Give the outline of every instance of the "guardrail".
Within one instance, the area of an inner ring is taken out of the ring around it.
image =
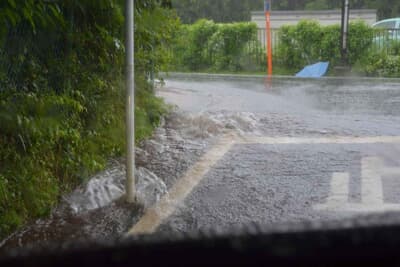
[[[265,50],[266,48],[266,29],[264,28],[258,28],[257,33],[257,38],[260,43],[262,48]],[[279,30],[277,29],[272,29],[271,33],[272,35],[272,44],[273,48],[277,47],[279,44],[280,39],[279,36]]]
[[[373,43],[373,48],[381,50],[389,54],[393,54],[398,55],[400,51],[400,29],[379,29],[374,32]]]

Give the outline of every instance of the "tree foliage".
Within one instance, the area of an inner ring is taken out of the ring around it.
[[[59,0],[55,1],[39,0],[3,0],[0,4],[0,93],[0,238],[30,219],[47,214],[62,194],[83,181],[91,174],[104,168],[109,157],[117,157],[124,153],[125,102],[123,81],[124,69],[124,27],[123,0]],[[151,85],[147,81],[148,73],[158,69],[169,60],[162,54],[178,22],[173,11],[165,8],[169,2],[154,0],[135,0],[135,11],[136,19],[135,36],[137,57],[135,62],[137,87],[136,114],[137,141],[148,136],[157,125],[166,108],[162,101],[154,96]]]

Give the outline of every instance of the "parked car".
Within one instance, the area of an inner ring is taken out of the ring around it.
[[[400,18],[390,18],[392,19],[387,19],[380,21],[379,21],[372,25],[373,28],[377,29],[377,31],[374,38],[374,43],[380,45],[385,46],[388,44],[392,43],[392,41],[400,41]]]
[[[374,28],[381,29],[385,29],[389,30],[400,29],[400,18],[393,18],[391,19],[387,19],[380,21],[379,21],[372,25]]]

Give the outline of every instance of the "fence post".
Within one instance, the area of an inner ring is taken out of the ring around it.
[[[134,75],[134,0],[126,0],[125,4],[126,10],[126,85],[127,89],[126,118],[127,150],[126,173],[126,201],[129,203],[134,203],[136,199],[135,179],[134,175],[135,165],[135,129],[134,110],[135,106],[134,104],[135,100]]]
[[[272,43],[271,36],[270,16],[271,4],[272,0],[265,0],[265,9],[266,25],[267,53],[267,61],[268,67],[267,65],[268,72],[268,76],[272,76],[272,46],[271,41]]]
[[[341,35],[341,49],[342,63],[346,65],[348,64],[348,39],[349,21],[349,17],[350,13],[349,8],[349,0],[343,0],[342,9],[342,16]]]

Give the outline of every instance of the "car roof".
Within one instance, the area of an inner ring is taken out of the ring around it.
[[[389,18],[391,19],[387,19],[379,21],[373,24],[372,26],[374,26],[381,23],[388,22],[396,21],[400,21],[400,18]]]

